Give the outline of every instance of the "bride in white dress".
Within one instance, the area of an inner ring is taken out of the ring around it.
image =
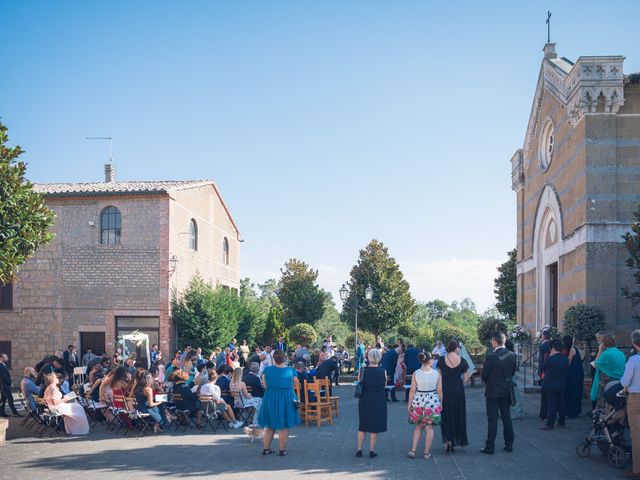
[[[59,380],[57,374],[49,374],[45,376],[45,380],[47,387],[44,394],[44,398],[50,410],[57,412],[63,415],[66,433],[70,435],[84,435],[88,434],[90,429],[86,414],[82,406],[77,403],[70,403],[69,399],[64,397],[58,387]]]

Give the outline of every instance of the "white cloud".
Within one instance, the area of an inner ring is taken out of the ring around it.
[[[484,259],[467,259],[451,258],[424,262],[408,261],[399,261],[400,267],[406,279],[410,283],[412,295],[419,301],[426,301],[439,298],[449,302],[467,297],[471,298],[476,304],[480,312],[496,303],[493,291],[493,281],[497,274],[496,268],[503,262],[498,260]]]

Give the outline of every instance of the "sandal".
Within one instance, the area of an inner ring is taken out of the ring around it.
[[[424,454],[424,459],[427,460],[431,458],[432,456],[431,452],[425,451]]]
[[[286,450],[282,449],[283,450],[279,450],[279,456],[286,456]]]
[[[268,449],[263,449],[262,454],[263,455],[269,455],[274,453],[274,450],[270,448]]]
[[[408,453],[408,457],[414,459],[416,456],[416,451],[409,451]]]

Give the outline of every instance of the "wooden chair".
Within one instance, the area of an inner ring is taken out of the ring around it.
[[[306,415],[305,399],[301,391],[301,386],[299,381],[297,377],[294,377],[294,392],[298,400],[300,405],[299,412],[300,417],[304,422]]]
[[[222,414],[217,410],[217,406],[212,395],[204,395],[200,394],[199,397],[201,404],[201,408],[203,415],[203,426],[201,432],[203,434],[209,425],[215,435],[219,426],[222,425],[225,430],[229,430]]]
[[[318,427],[323,423],[327,422],[332,425],[332,409],[329,397],[329,379],[321,379],[311,383],[306,381],[303,386],[305,402],[305,426],[308,426],[310,421],[315,421]],[[313,393],[315,397],[315,401],[311,401],[311,394]]]

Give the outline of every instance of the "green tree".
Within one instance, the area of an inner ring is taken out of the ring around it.
[[[284,325],[281,319],[282,317],[282,311],[279,307],[275,306],[269,309],[268,318],[267,317],[266,325],[261,338],[259,338],[259,343],[263,345],[274,343],[280,336],[287,336],[287,329]]]
[[[468,334],[461,328],[454,325],[445,325],[435,331],[435,335],[437,339],[442,341],[446,345],[451,339],[455,339],[466,343],[470,340]]]
[[[178,329],[178,340],[180,344],[189,344],[201,346],[205,351],[210,351],[217,346],[228,344],[238,331],[240,303],[238,296],[232,292],[219,288],[215,288],[209,283],[204,281],[201,276],[197,275],[189,282],[182,298],[172,298],[172,318]]]
[[[361,251],[356,265],[352,268],[349,283],[349,296],[343,307],[342,317],[352,328],[355,323],[355,294],[360,300],[360,310],[358,318],[359,327],[376,335],[385,333],[404,323],[411,318],[416,309],[415,301],[411,296],[408,283],[404,278],[394,258],[389,255],[388,250],[382,243],[374,239]],[[373,290],[373,298],[370,302],[365,300],[365,290],[370,283]]]
[[[289,331],[289,338],[293,343],[305,345],[306,344],[311,345],[315,343],[317,339],[317,334],[313,326],[309,324],[304,323],[300,323],[292,327]]]
[[[430,351],[433,347],[435,339],[435,334],[434,329],[430,326],[426,325],[418,329],[418,334],[415,339],[415,343],[418,348],[423,349]]]
[[[54,214],[46,205],[42,196],[33,191],[32,184],[25,178],[26,164],[17,158],[24,152],[19,146],[7,147],[8,137],[8,129],[0,121],[0,284],[10,283],[17,272],[19,266],[25,263],[38,247],[50,241],[54,236],[49,230],[54,221]]]
[[[397,327],[397,331],[398,335],[404,338],[406,343],[407,340],[414,340],[419,334],[419,328],[416,324],[411,321],[408,321]]]
[[[325,306],[322,318],[318,321],[314,327],[320,339],[325,339],[330,335],[332,336],[333,340],[336,344],[344,345],[347,349],[351,350],[354,346],[346,343],[346,339],[350,332],[349,326],[341,320],[340,315],[331,296],[327,294],[325,298]]]
[[[591,352],[591,342],[595,339],[595,335],[605,327],[605,314],[599,306],[592,304],[585,304],[579,303],[568,308],[565,312],[563,322],[563,329],[565,334],[573,336],[578,340],[587,342],[589,353]]]
[[[324,302],[326,293],[320,289],[317,283],[318,271],[311,268],[305,262],[295,259],[290,259],[281,270],[282,276],[278,285],[277,295],[282,306],[282,321],[285,327],[289,328],[299,323],[307,323],[314,325],[322,316],[324,312]]]
[[[270,305],[268,301],[259,297],[255,289],[255,285],[247,278],[241,280],[238,315],[238,330],[236,337],[239,341],[246,340],[250,345],[258,339],[262,338],[266,326]]]
[[[436,299],[426,303],[425,306],[430,318],[432,321],[436,319],[445,317],[450,307],[447,303],[442,300]]]
[[[631,305],[635,307],[640,304],[640,218],[640,206],[639,204],[633,214],[635,220],[631,227],[631,231],[626,233],[622,236],[628,253],[628,257],[625,263],[632,272],[635,284],[635,287],[626,286],[622,288],[622,295],[631,301]],[[635,320],[640,320],[640,316],[637,312],[634,316]]]
[[[497,317],[488,316],[488,317],[482,319],[477,328],[477,335],[478,339],[484,347],[489,346],[492,335],[499,331],[506,335],[510,330],[508,322],[504,319]]]
[[[509,319],[512,323],[515,322],[517,313],[517,270],[516,266],[517,256],[517,250],[514,249],[508,252],[508,260],[497,268],[499,275],[494,281],[494,292],[497,302],[496,307],[500,313]]]

